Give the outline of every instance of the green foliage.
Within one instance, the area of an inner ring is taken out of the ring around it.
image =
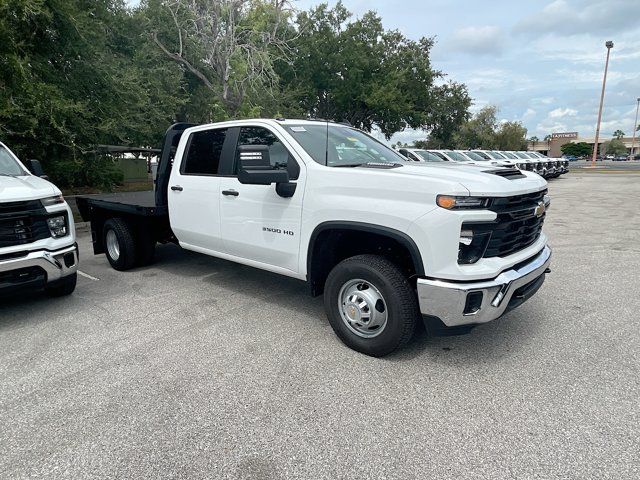
[[[121,180],[110,160],[94,157],[95,145],[158,146],[166,128],[177,120],[198,123],[245,117],[317,117],[350,122],[361,129],[379,128],[387,137],[407,127],[427,130],[430,147],[454,147],[456,133],[469,117],[470,99],[465,85],[446,81],[445,75],[432,67],[429,56],[434,40],[426,37],[413,41],[394,30],[384,30],[380,17],[371,11],[355,21],[341,2],[331,8],[324,4],[295,16],[284,3],[267,0],[143,0],[136,9],[127,8],[125,0],[0,0],[0,138],[22,158],[41,159],[46,172],[63,187],[94,186],[109,188]]]
[[[40,159],[47,171],[54,162],[63,162],[60,171],[69,172],[72,165],[85,161],[86,151],[96,144],[121,144],[146,145],[157,142],[166,128],[174,119],[173,113],[184,100],[176,95],[177,85],[171,81],[168,68],[158,65],[141,42],[140,25],[121,0],[5,0],[0,5],[0,55],[6,67],[0,70],[0,135],[20,156]],[[87,181],[93,181],[92,176],[86,176]],[[66,172],[64,178],[72,178]]]
[[[489,105],[481,109],[454,134],[453,139],[456,148],[467,149],[487,149],[510,150],[526,150],[527,146],[527,142],[526,138],[527,130],[520,122],[508,121],[498,124],[497,117],[497,107]]]
[[[50,167],[47,172],[52,180],[58,187],[73,189],[80,187],[89,186],[95,187],[109,192],[115,186],[123,183],[123,174],[116,166],[112,158],[107,156],[99,156],[97,157],[87,157],[81,160],[63,160],[51,162]]]
[[[625,135],[625,133],[619,129],[615,131],[612,136],[617,139],[620,139],[624,137]]]
[[[454,136],[454,141],[457,148],[466,149],[490,149],[494,148],[494,138],[497,125],[497,108],[494,106],[486,106],[476,113],[473,118],[463,124],[459,130]]]
[[[619,138],[616,138],[604,143],[603,148],[603,153],[617,155],[624,155],[628,153],[623,141]]]
[[[432,68],[429,57],[434,39],[424,37],[417,41],[409,40],[398,31],[384,29],[380,17],[370,11],[357,20],[350,20],[351,14],[339,1],[333,9],[324,4],[299,14],[296,20],[299,36],[291,43],[294,53],[289,64],[279,64],[279,73],[282,79],[283,90],[290,92],[293,103],[284,110],[285,115],[294,116],[302,112],[310,117],[346,121],[359,128],[369,131],[376,125],[388,139],[394,133],[407,127],[428,129],[444,142],[449,142],[453,132],[466,118],[470,101],[465,86],[451,82],[440,84],[443,74]]]
[[[561,150],[563,154],[568,155],[572,155],[578,157],[588,156],[592,154],[593,150],[592,146],[585,142],[579,142],[577,143],[567,143],[561,146]]]
[[[526,138],[527,130],[520,122],[512,121],[502,122],[494,134],[493,147],[498,150],[509,151],[519,151],[527,149],[527,142]]]

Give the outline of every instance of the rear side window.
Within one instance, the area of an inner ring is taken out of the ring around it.
[[[218,174],[223,145],[226,137],[227,129],[217,129],[195,132],[191,134],[187,148],[187,152],[181,173],[191,175],[214,175]]]
[[[300,170],[298,165],[280,139],[268,129],[261,127],[241,127],[237,146],[258,145],[269,146],[269,151],[270,163],[276,167],[287,169],[291,180],[298,179]],[[238,162],[236,161],[235,171],[238,172]]]

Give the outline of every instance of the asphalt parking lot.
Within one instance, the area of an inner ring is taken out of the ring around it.
[[[242,479],[319,478],[447,478],[636,479],[640,477],[640,333],[639,324],[640,300],[640,175],[596,175],[573,172],[549,183],[552,202],[545,228],[555,252],[550,276],[538,294],[518,310],[465,336],[430,339],[421,334],[402,352],[382,359],[368,358],[341,345],[324,316],[321,298],[310,298],[302,282],[163,245],[155,265],[123,274],[110,269],[104,256],[91,256],[88,233],[80,237],[82,272],[76,292],[67,299],[17,298],[0,305],[0,478],[238,478]]]

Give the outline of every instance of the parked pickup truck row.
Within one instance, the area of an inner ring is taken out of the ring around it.
[[[423,162],[453,162],[486,166],[491,165],[495,166],[516,168],[537,173],[544,178],[555,178],[569,171],[569,161],[562,159],[551,159],[537,152],[521,152],[486,150],[430,150],[411,148],[401,148],[398,152],[410,161]]]
[[[112,267],[121,271],[152,262],[156,243],[175,242],[182,248],[248,265],[305,281],[312,295],[324,295],[325,312],[337,336],[351,348],[372,356],[384,356],[408,343],[419,321],[433,334],[459,333],[497,318],[522,304],[540,288],[550,267],[551,251],[542,228],[549,203],[546,180],[532,171],[481,164],[407,162],[406,158],[359,130],[346,125],[320,121],[256,119],[203,125],[175,124],[165,134],[154,191],[78,197],[77,202],[83,219],[90,222],[94,254],[105,254]]]

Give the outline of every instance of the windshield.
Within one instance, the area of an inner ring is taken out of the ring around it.
[[[20,165],[15,160],[13,156],[6,147],[0,144],[0,175],[7,176],[21,176],[26,174]]]
[[[444,161],[447,159],[446,158],[437,152],[433,152],[424,150],[417,150],[414,152],[424,160],[424,161],[429,162],[439,162]]]
[[[518,158],[514,153],[510,152],[501,152],[502,155],[505,156],[510,159],[516,159]]]
[[[518,158],[525,159],[529,159],[529,157],[523,153],[519,152],[516,152],[515,155],[517,155]]]
[[[480,157],[485,160],[489,160],[494,159],[485,152],[475,151],[472,153],[474,153]]]
[[[374,162],[391,163],[403,163],[407,160],[396,152],[370,136],[354,128],[332,124],[327,125],[311,124],[304,125],[287,125],[286,129],[297,141],[308,154],[319,164],[336,167],[347,166],[357,166],[362,164]]]
[[[480,155],[478,152],[467,151],[463,153],[469,158],[474,161],[486,161],[490,158],[486,158]]]
[[[461,162],[467,162],[470,160],[467,158],[462,154],[458,152],[454,151],[447,151],[446,154],[448,156],[454,161]]]
[[[493,158],[500,159],[505,159],[508,157],[503,153],[495,151],[489,152],[495,157]]]

